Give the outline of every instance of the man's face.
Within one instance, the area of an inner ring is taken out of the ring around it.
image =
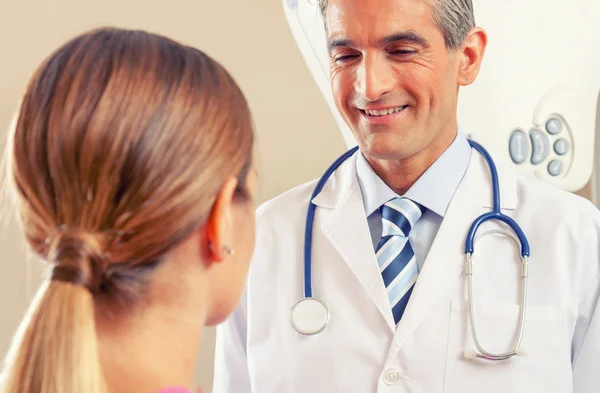
[[[457,52],[446,48],[443,34],[434,22],[430,2],[425,0],[330,0],[326,18],[332,89],[337,108],[351,129],[364,154],[371,158],[387,160],[399,160],[409,158],[428,148],[438,137],[452,135],[456,132],[456,111],[458,88],[459,66],[455,60]]]

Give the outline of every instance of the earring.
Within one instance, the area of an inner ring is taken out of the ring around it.
[[[227,244],[225,244],[224,247],[225,251],[230,255],[235,255],[235,251],[232,247]],[[212,241],[208,246],[210,251],[213,252],[214,252],[214,247]]]
[[[235,255],[235,251],[232,247],[227,244],[224,247],[227,253],[228,252],[231,256]]]

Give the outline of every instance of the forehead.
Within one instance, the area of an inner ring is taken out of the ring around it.
[[[367,39],[378,39],[391,33],[410,30],[421,33],[429,29],[435,28],[431,10],[430,1],[426,0],[329,0],[326,18],[328,38],[343,37],[359,41]]]

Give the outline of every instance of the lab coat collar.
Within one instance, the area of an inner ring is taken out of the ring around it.
[[[378,309],[391,333],[394,331],[395,327],[386,289],[382,282],[381,275],[375,254],[373,250],[366,215],[363,207],[364,203],[355,170],[356,154],[354,154],[331,176],[331,180],[327,182],[320,194],[312,200],[319,208],[316,213],[315,221],[319,223],[318,228],[313,228],[314,231],[320,230],[323,235],[337,251]]]
[[[451,144],[409,189],[403,196],[425,207],[429,211],[443,218],[451,201],[466,171],[469,163],[471,148],[464,134],[459,131]],[[365,211],[368,217],[381,207],[386,202],[399,196],[377,175],[363,155],[359,154],[357,158],[357,173],[365,204]]]
[[[361,154],[358,151],[345,161],[333,174],[326,183],[320,193],[313,198],[312,202],[318,207],[328,209],[334,209],[342,203],[348,196],[349,192],[353,186],[358,186],[358,180],[355,169],[356,167],[357,154]]]
[[[358,180],[356,172],[356,163],[359,152],[357,152],[342,164],[334,173],[327,182],[321,192],[311,201],[318,207],[328,209],[335,209],[348,195],[348,191],[353,187],[358,185]],[[493,196],[491,186],[491,177],[488,165],[483,157],[472,148],[469,167],[476,163],[475,167],[471,168],[473,180],[473,184],[479,184],[470,191],[475,193],[475,200],[479,201],[482,207],[491,209],[493,205]],[[503,210],[512,210],[516,209],[518,201],[516,176],[515,169],[504,159],[496,155],[490,151],[497,168],[499,179],[501,202],[501,206]]]

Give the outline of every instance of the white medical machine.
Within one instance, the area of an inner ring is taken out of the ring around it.
[[[495,155],[504,158],[522,170],[532,173],[539,178],[558,187],[574,192],[583,188],[594,174],[592,185],[592,196],[599,207],[600,161],[596,159],[600,152],[594,148],[600,143],[595,136],[600,124],[598,112],[600,89],[600,2],[593,0],[474,0],[476,23],[487,31],[489,40],[480,74],[474,83],[460,90],[458,114],[459,126],[474,140],[481,143]],[[336,110],[330,87],[329,66],[323,22],[318,9],[317,0],[283,0],[286,17],[295,40],[320,90],[325,98],[349,148],[357,145],[350,131]]]

